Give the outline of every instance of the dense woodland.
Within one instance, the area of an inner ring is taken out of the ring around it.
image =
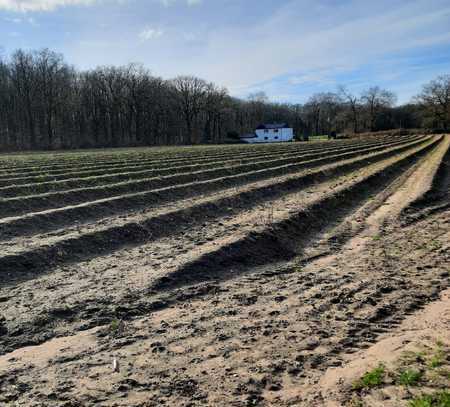
[[[44,49],[37,51],[17,51],[11,56],[0,59],[0,149],[5,150],[46,149],[213,143],[223,142],[231,137],[250,132],[261,122],[285,122],[290,124],[298,137],[332,133],[354,133],[402,128],[426,128],[448,130],[450,126],[450,75],[439,77],[424,86],[422,91],[411,104],[395,106],[396,96],[390,91],[373,86],[357,96],[342,86],[335,92],[314,94],[305,104],[282,104],[270,103],[264,93],[257,93],[244,100],[231,97],[226,90],[196,77],[180,76],[170,81],[154,76],[141,65],[133,64],[123,67],[108,66],[80,72],[66,62],[61,54]]]

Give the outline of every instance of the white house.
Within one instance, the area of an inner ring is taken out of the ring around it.
[[[264,143],[285,142],[292,141],[294,137],[293,129],[286,124],[263,124],[258,127],[253,134],[246,135],[240,137],[241,141],[248,143]]]

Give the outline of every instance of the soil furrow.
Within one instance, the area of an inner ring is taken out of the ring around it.
[[[227,212],[227,208],[233,206],[228,197],[221,201],[210,202],[172,212],[144,220],[139,223],[126,223],[120,226],[113,226],[103,230],[65,239],[58,242],[52,242],[51,246],[46,246],[19,254],[0,257],[0,268],[2,272],[2,283],[8,283],[16,279],[27,279],[45,271],[59,263],[83,259],[89,256],[97,256],[106,251],[110,252],[128,244],[137,244],[150,240],[154,240],[174,233],[181,226],[185,225],[186,220],[201,222],[209,211],[215,217],[219,216],[221,210]],[[335,176],[378,161],[395,154],[395,150],[372,157],[350,162],[336,167]],[[424,146],[415,147],[412,153],[408,152],[393,160],[391,167],[398,170],[403,163],[407,163],[434,147],[439,140],[435,139]],[[318,182],[322,182],[329,178],[332,168],[325,172],[319,171],[299,179],[295,178],[289,181],[302,187]],[[329,201],[320,199],[316,209],[318,214],[322,212],[321,206],[335,204],[336,200],[343,199],[349,199],[353,193],[363,193],[360,191],[349,188],[346,196],[345,189],[338,193],[337,199],[332,192]],[[280,223],[280,230],[290,231],[293,224],[297,229],[297,224],[288,220],[284,223]],[[254,204],[254,197],[258,195],[259,190],[255,190],[247,195],[247,202]],[[263,239],[270,239],[274,238],[271,233],[262,233]],[[306,210],[307,214],[298,215],[302,220],[307,220],[310,212]],[[374,180],[378,181],[384,177],[384,172],[377,175]],[[268,250],[267,255],[276,257],[273,252]],[[243,241],[254,241],[253,236]],[[367,182],[371,182],[372,178],[368,177]],[[362,181],[356,185],[365,184],[366,183]],[[281,254],[287,254],[286,248]],[[264,196],[268,191],[264,189]],[[238,197],[243,200],[242,196]]]
[[[174,190],[184,189],[188,194],[196,191],[195,185],[202,186],[208,182],[217,189],[224,188],[231,182],[230,186],[257,180],[296,172],[301,169],[317,166],[351,157],[359,156],[362,152],[354,152],[328,156],[317,159],[303,161],[302,157],[289,159],[290,164],[284,164],[268,168],[266,163],[255,163],[242,166],[189,173],[118,184],[114,186],[110,185],[102,188],[87,188],[76,190],[15,198],[4,199],[0,201],[0,214],[4,217],[16,216],[30,212],[41,211],[71,205],[76,205],[91,200],[98,200],[116,196],[116,200],[121,199],[120,195],[135,192],[135,198],[138,207],[144,203],[148,206],[152,201],[149,194],[153,194],[157,201],[161,194],[157,193],[164,191],[163,195],[168,196],[164,188]],[[411,143],[399,148],[408,148],[408,146],[427,142],[428,138]],[[381,151],[384,147],[374,147],[374,151]],[[126,196],[129,204],[131,196]],[[142,193],[142,189],[150,189]],[[155,191],[151,189],[160,189]]]
[[[242,237],[235,238],[224,246],[204,255],[199,259],[183,266],[171,275],[163,277],[155,286],[156,290],[171,288],[183,285],[224,278],[230,278],[233,274],[230,269],[237,273],[239,268],[264,265],[275,261],[288,260],[300,255],[307,244],[311,242],[314,236],[340,221],[360,206],[375,193],[382,191],[390,182],[398,176],[398,172],[404,170],[421,157],[437,146],[433,143],[410,154],[347,186],[343,186],[312,203],[303,210],[278,222],[273,223],[268,229]]]
[[[78,311],[72,306],[70,321],[78,312],[84,313],[81,319],[87,321],[85,320],[90,320],[87,326],[94,326],[100,322],[106,320],[104,319],[113,318],[114,314],[118,312],[122,316],[122,312],[117,310],[115,311],[102,307],[102,310],[94,306],[94,308],[90,307],[86,307],[86,304],[83,300],[83,304],[80,303],[80,307]],[[158,301],[154,302],[151,301],[148,305],[138,303],[134,305],[128,303],[133,298],[131,297],[125,302],[129,304],[124,311],[128,316],[135,315],[141,315],[141,313],[148,312],[158,306],[157,305]],[[42,341],[42,332],[45,331],[46,333],[46,338],[48,335],[52,335],[52,329],[46,325],[48,323],[43,321],[48,319],[49,323],[54,323],[50,321],[56,322],[60,320],[58,319],[55,320],[55,315],[53,312],[51,316],[46,316],[42,315],[43,320],[35,325],[32,329],[30,326],[30,330],[38,329],[38,333],[36,338],[41,338],[37,340]],[[123,301],[118,299],[115,301],[112,299],[116,296],[108,298],[107,303],[111,305],[111,307],[113,303],[123,303]],[[231,218],[230,220],[226,222],[230,226],[225,226],[224,232],[227,234],[223,235],[229,234],[229,227],[232,225],[233,221]],[[342,181],[337,180],[335,183],[333,188],[338,191],[340,186],[342,187]],[[192,226],[187,223],[185,226],[189,231],[190,236],[193,233]],[[108,284],[108,280],[104,274],[100,279],[106,284]],[[323,190],[324,192],[330,189],[330,186],[324,184]],[[298,198],[294,196],[292,199],[292,203],[298,202]],[[399,160],[394,158],[388,161],[392,162],[396,163]],[[347,182],[351,184],[357,181],[353,181],[351,177]],[[255,226],[250,226],[249,232],[251,233],[251,229],[258,230],[258,228],[255,229]],[[127,286],[130,282],[130,275],[127,275]],[[137,295],[133,301],[135,301],[142,297],[141,295]],[[20,341],[20,337],[14,336],[14,341]],[[87,286],[86,289],[87,298],[89,298],[89,290]],[[75,267],[74,271],[75,273],[74,277],[78,274]],[[294,210],[294,208],[290,208],[288,205],[287,210]],[[205,216],[203,216],[203,220],[206,220],[207,217],[205,212]],[[310,199],[313,203],[315,198],[311,197]],[[376,167],[380,169],[380,165],[377,164]],[[268,227],[263,224],[262,226],[263,228]],[[368,171],[376,171],[375,167],[374,169]],[[199,230],[201,236],[203,231]],[[318,189],[313,192],[318,193]],[[163,273],[167,276],[167,271]],[[180,293],[176,295],[180,298]],[[240,228],[241,230],[243,226],[241,224]],[[152,294],[152,298],[155,293]],[[197,249],[195,252],[198,253]],[[243,221],[241,217],[241,222]],[[157,277],[157,274],[154,276]]]
[[[45,154],[0,158],[0,165],[37,169],[40,164],[61,168],[108,163],[114,169],[114,163],[156,159],[161,160],[202,160],[199,169],[221,161],[211,156],[247,153],[249,159],[268,162],[264,169],[125,194],[0,220],[0,404],[48,406],[101,405],[106,407],[139,405],[318,406],[367,402],[377,405],[406,405],[420,389],[394,386],[399,369],[389,370],[382,387],[356,392],[352,384],[385,358],[377,358],[369,367],[363,350],[392,333],[406,317],[435,299],[450,285],[449,136],[424,138],[381,138],[319,144],[324,150],[304,151],[302,145],[252,146],[116,150],[69,154]],[[317,159],[290,171],[271,164],[269,157],[283,160],[298,152]],[[435,307],[437,326],[427,330],[441,349],[442,329],[450,316]],[[342,383],[347,361],[359,358],[361,372]],[[433,387],[448,388],[448,372],[437,380],[441,367],[433,368]],[[339,385],[324,387],[323,379],[340,367],[333,376]],[[417,337],[414,322],[407,340]],[[444,354],[442,370],[450,366]],[[428,358],[420,365],[429,370]],[[192,161],[178,167],[192,167]]]
[[[243,159],[236,159],[233,157],[227,160],[219,161],[215,161],[205,164],[190,164],[185,166],[155,168],[152,164],[148,169],[146,164],[139,165],[134,172],[122,172],[123,168],[118,172],[112,172],[110,168],[105,175],[70,178],[59,180],[54,180],[46,181],[41,178],[35,182],[18,185],[12,180],[5,180],[8,186],[0,186],[0,197],[5,198],[13,197],[23,195],[33,195],[37,192],[41,193],[52,192],[58,192],[77,188],[99,186],[111,183],[118,183],[124,181],[136,180],[153,176],[163,176],[186,172],[192,172],[209,169],[239,165],[243,165],[256,162],[262,159],[266,162],[270,163],[274,160],[288,160],[292,157],[299,157],[299,151],[294,150],[281,154],[267,154],[263,156],[255,156]],[[360,144],[350,147],[328,149],[324,149],[319,152],[302,152],[301,157],[305,159],[314,157],[318,158],[332,153],[358,151],[362,151],[367,148],[379,146],[392,146],[404,143],[409,141],[413,141],[419,138],[412,138],[412,139],[397,141],[390,143],[376,143],[360,145]]]
[[[325,141],[312,143],[281,143],[269,145],[265,144],[250,145],[246,144],[221,145],[219,152],[216,145],[207,146],[165,147],[140,147],[135,150],[125,149],[112,149],[107,155],[101,150],[73,152],[52,155],[45,153],[41,154],[19,155],[20,159],[15,160],[10,156],[0,158],[0,173],[13,169],[26,171],[31,170],[48,169],[54,166],[62,166],[75,167],[84,165],[126,163],[140,160],[155,159],[159,160],[182,159],[207,156],[216,157],[238,153],[257,152],[261,153],[287,150],[295,146],[302,149],[317,149],[326,148],[331,145],[342,146],[358,143],[362,143],[414,137],[415,135],[398,136],[394,138],[386,135],[380,135],[370,138]],[[67,156],[72,156],[69,160]]]
[[[196,200],[180,201],[161,210],[147,209],[150,216],[155,217],[181,209],[185,210],[196,206],[203,205],[203,210],[212,209],[217,214],[232,207],[241,210],[258,202],[264,202],[286,193],[291,193],[312,184],[322,182],[345,173],[368,165],[372,162],[379,160],[404,150],[403,148],[383,152],[348,160],[304,173],[293,174],[280,178],[255,183],[239,188],[233,187],[211,197],[207,195]],[[100,212],[102,203],[94,203],[48,213],[36,214],[1,223],[3,240],[18,236],[35,233],[53,228],[64,228],[59,232],[55,232],[52,236],[36,236],[35,241],[48,244],[55,243],[59,240],[73,236],[78,237],[82,233],[93,231],[101,231],[104,224],[108,228],[114,225],[125,225],[129,223],[140,223],[145,217],[145,213],[134,216],[121,217],[117,219],[105,219],[96,225],[89,224],[87,228],[81,227],[81,220],[87,221],[95,218],[95,213],[104,216],[111,211],[111,207],[105,204]],[[29,248],[32,242],[29,238],[23,241],[8,241],[4,244],[2,249],[5,255],[12,248],[19,249],[23,245]],[[130,197],[125,197],[119,201],[124,202],[125,208],[128,212],[132,204]],[[66,228],[76,221],[76,225],[72,230]],[[200,192],[206,192],[203,188]]]
[[[432,276],[438,276],[439,269],[412,274],[408,262],[399,270],[394,261],[391,267],[381,272],[379,262],[371,264],[368,249],[363,258],[355,258],[353,263],[347,266],[349,253],[340,256],[331,269],[312,264],[303,269],[293,266],[282,268],[272,266],[270,272],[258,274],[251,278],[242,277],[219,286],[211,285],[179,290],[175,302],[168,298],[152,305],[121,303],[121,311],[111,312],[97,321],[107,325],[113,318],[125,318],[123,331],[117,334],[113,333],[108,325],[92,333],[94,341],[87,344],[90,349],[56,365],[60,375],[67,375],[78,380],[80,373],[75,371],[87,360],[102,360],[99,365],[109,365],[112,350],[120,350],[120,361],[133,361],[132,376],[141,383],[153,365],[140,369],[140,363],[130,355],[146,355],[159,344],[159,350],[152,353],[151,358],[155,360],[155,368],[150,376],[159,378],[158,388],[162,388],[159,372],[176,376],[182,374],[181,369],[192,368],[192,360],[198,360],[202,369],[207,361],[228,353],[221,368],[213,371],[215,375],[225,371],[239,371],[239,377],[252,378],[254,384],[256,371],[269,375],[287,391],[294,385],[297,390],[289,397],[298,397],[297,402],[309,400],[308,379],[320,377],[325,368],[342,364],[343,353],[363,347],[365,340],[374,341],[374,336],[398,323],[397,314],[408,313],[436,295],[433,291]],[[403,260],[414,251],[398,237],[407,237],[406,242],[412,242],[415,231],[409,230],[392,236],[387,246],[392,248],[397,245],[400,250],[406,251]],[[353,312],[373,302],[377,303],[368,319],[353,318]],[[50,342],[28,353],[42,358],[42,352],[50,346],[59,349],[54,343]],[[77,335],[64,342],[64,347],[77,349],[73,344],[85,344]],[[21,352],[4,356],[0,361],[0,372],[6,360],[13,357],[21,363]],[[225,396],[238,401],[249,394],[245,391]],[[220,397],[225,397],[222,391],[211,386],[208,391]],[[130,321],[134,311],[139,315],[151,314],[143,319]],[[48,384],[35,377],[34,386],[47,388]],[[106,311],[106,307],[97,299],[97,312]],[[173,353],[171,349],[185,348],[189,353]],[[83,303],[85,309],[94,308],[96,302]],[[240,345],[231,352],[229,345],[237,340]],[[9,369],[7,377],[11,378],[20,372]],[[265,399],[275,396],[276,392],[264,392]],[[261,354],[248,351],[249,347],[261,349]],[[229,404],[229,398],[220,398],[222,404]],[[231,376],[225,374],[220,380],[229,381]],[[112,378],[108,369],[101,376]],[[234,388],[238,383],[227,383],[227,388]],[[388,308],[383,305],[390,302],[394,305]],[[426,263],[432,262],[427,252]],[[52,326],[43,324],[42,331]],[[202,378],[200,386],[208,386]],[[66,361],[75,361],[73,367]],[[23,380],[32,380],[26,374]],[[260,364],[266,359],[273,362]],[[33,359],[24,358],[29,364]],[[424,244],[419,240],[416,246]],[[415,284],[409,283],[413,277]]]
[[[132,161],[126,164],[112,164],[104,168],[99,163],[97,166],[84,170],[80,167],[74,167],[74,171],[59,170],[55,172],[46,172],[40,173],[35,176],[7,177],[0,177],[0,185],[5,186],[23,183],[28,183],[28,179],[35,179],[37,182],[46,181],[46,178],[55,179],[51,177],[64,177],[68,178],[75,177],[80,173],[88,176],[103,175],[118,171],[122,172],[128,168],[133,171],[139,171],[142,165],[152,167],[157,170],[167,168],[191,165],[194,163],[198,165],[205,164],[222,160],[243,160],[260,157],[281,156],[295,152],[298,154],[311,154],[317,152],[325,152],[331,150],[337,150],[346,149],[352,147],[361,147],[380,144],[405,141],[417,139],[424,136],[411,136],[395,139],[397,140],[378,140],[363,142],[355,142],[342,145],[331,143],[322,147],[304,146],[291,145],[278,152],[276,149],[263,152],[248,150],[241,155],[231,154],[223,154],[217,157],[202,156],[195,159],[185,158],[182,160],[172,161],[166,159],[156,163],[152,160]]]
[[[427,191],[418,198],[412,202],[402,211],[403,219],[405,224],[413,223],[430,215],[447,209],[450,204],[450,147],[449,145],[442,160],[439,164],[436,164],[433,173],[433,180]]]
[[[271,152],[282,152],[294,147],[302,150],[319,149],[323,147],[329,147],[330,143],[318,143],[316,144],[285,145],[281,144],[275,146],[259,145],[252,146],[246,145],[235,145],[230,148],[223,147],[219,153],[215,148],[209,149],[195,149],[191,152],[187,149],[181,154],[172,155],[156,150],[149,149],[145,151],[141,157],[131,157],[126,160],[118,160],[116,155],[111,161],[102,161],[102,159],[97,157],[93,158],[92,162],[83,163],[83,154],[71,164],[62,163],[48,164],[42,163],[40,165],[25,167],[15,167],[10,165],[6,165],[4,170],[0,174],[6,174],[11,171],[18,174],[30,172],[30,173],[44,171],[50,172],[54,170],[59,171],[74,168],[94,168],[102,165],[106,167],[127,164],[137,161],[143,160],[147,161],[150,160],[155,163],[159,163],[169,161],[175,162],[206,158],[216,158],[226,157],[231,155],[244,156],[250,152],[262,151],[267,150]],[[335,145],[340,143],[333,142]]]

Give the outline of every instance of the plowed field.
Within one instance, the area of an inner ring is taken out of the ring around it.
[[[394,137],[380,136],[333,142],[111,150],[52,154],[0,155],[0,405],[37,406],[230,406],[253,405],[308,406],[345,405],[354,396],[349,389],[319,385],[330,369],[345,366],[350,357],[389,335],[407,316],[436,299],[449,285],[450,257],[450,136],[446,135]],[[408,405],[408,397],[393,405]]]

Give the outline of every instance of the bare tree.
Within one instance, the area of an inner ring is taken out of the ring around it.
[[[395,104],[396,100],[396,96],[391,92],[387,90],[382,89],[377,86],[376,87],[372,87],[365,91],[361,96],[361,100],[365,108],[369,118],[369,127],[370,131],[376,131],[376,121],[381,112],[386,109],[391,107]]]
[[[249,94],[247,99],[251,102],[262,103],[264,104],[269,102],[269,99],[267,95],[264,91],[259,91],[257,92],[256,92]]]
[[[35,54],[36,77],[38,93],[41,99],[40,104],[42,107],[41,117],[43,126],[47,135],[47,147],[52,149],[54,140],[56,115],[58,107],[63,101],[62,96],[67,82],[66,77],[68,73],[68,67],[64,64],[62,55],[53,52],[47,49],[43,49]]]
[[[11,132],[10,125],[11,111],[11,107],[10,98],[12,93],[10,89],[10,84],[8,66],[0,58],[0,141],[3,139],[7,145],[11,143],[10,136]]]
[[[348,109],[350,113],[351,120],[353,127],[353,133],[358,133],[359,129],[359,125],[361,108],[359,98],[347,90],[345,86],[338,86],[338,93],[343,102]]]
[[[416,100],[422,105],[424,106],[424,111],[425,115],[430,122],[431,127],[437,128],[441,128],[448,132],[450,125],[450,75],[444,75],[437,78],[424,86],[421,94],[417,96]]]
[[[185,142],[190,143],[196,142],[197,140],[193,133],[194,126],[198,117],[206,102],[206,97],[209,85],[206,81],[192,76],[180,76],[175,79],[172,82],[176,92],[177,98],[179,101],[181,109],[186,125],[188,138]]]
[[[328,134],[332,131],[337,131],[337,119],[339,111],[342,109],[342,103],[338,94],[329,92],[327,93],[317,93],[310,97],[304,107],[304,115],[305,121],[310,129],[312,134],[317,135],[322,134]]]
[[[11,77],[17,93],[19,107],[24,113],[29,133],[29,140],[28,145],[32,148],[37,148],[36,132],[34,108],[37,92],[37,88],[36,73],[34,67],[33,55],[20,50],[13,54],[11,66]]]
[[[204,123],[205,123],[204,128],[203,138],[202,142],[208,143],[220,140],[222,133],[221,124],[222,115],[226,107],[226,103],[228,95],[227,89],[218,87],[213,84],[209,84],[207,88],[204,112],[205,116]],[[217,139],[213,138],[216,134]]]

